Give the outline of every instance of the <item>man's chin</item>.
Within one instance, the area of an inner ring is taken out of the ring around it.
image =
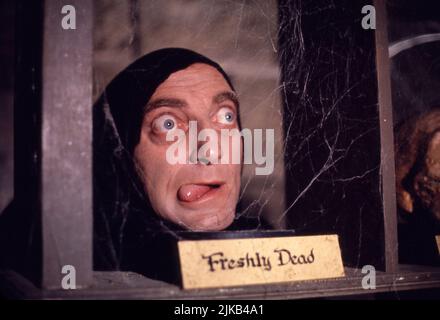
[[[220,214],[210,215],[196,222],[188,223],[187,224],[183,223],[183,226],[187,229],[191,231],[220,231],[225,229],[231,225],[236,215],[232,212],[230,213],[224,213]]]

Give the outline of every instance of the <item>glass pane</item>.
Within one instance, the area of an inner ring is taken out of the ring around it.
[[[339,234],[344,264],[358,267],[369,263],[383,270],[385,259],[380,163],[380,130],[377,88],[375,30],[362,27],[364,1],[344,1],[336,6],[326,1],[311,2],[301,1],[119,1],[96,1],[94,34],[95,150],[95,215],[97,268],[125,268],[144,273],[149,266],[146,256],[160,257],[162,269],[173,264],[165,246],[182,237],[201,237],[196,231],[212,231],[202,237],[218,237],[217,231],[284,229],[298,235]],[[206,139],[191,145],[190,122],[195,120],[199,128],[237,128],[250,132],[251,139],[242,138],[243,172],[237,164],[214,164],[209,154],[215,149],[214,158],[226,151],[216,146],[200,154]],[[178,134],[183,127],[184,164],[171,165],[167,155],[179,154],[179,148],[164,138],[169,132]],[[196,63],[211,67],[226,91],[233,89],[233,95],[221,95],[222,103],[215,102],[207,69]],[[197,166],[189,165],[195,155]],[[174,48],[191,49],[191,53]],[[236,99],[240,105],[236,114]],[[231,206],[235,218],[230,218]]]

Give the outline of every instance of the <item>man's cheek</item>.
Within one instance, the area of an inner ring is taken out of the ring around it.
[[[167,220],[174,220],[172,216],[174,211],[173,209],[174,203],[171,192],[167,188],[166,181],[162,178],[158,177],[154,179],[151,179],[148,184],[147,191],[152,206],[154,210],[158,215]]]
[[[240,188],[241,180],[241,175],[242,165],[233,165],[233,168],[231,168],[231,172],[233,172],[234,186],[235,184],[236,189],[238,189]]]

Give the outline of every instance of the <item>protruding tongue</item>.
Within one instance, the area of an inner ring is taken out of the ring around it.
[[[207,185],[188,184],[188,185],[181,186],[178,191],[178,196],[179,200],[186,202],[192,202],[197,200],[207,193],[207,192],[211,190],[211,187]]]

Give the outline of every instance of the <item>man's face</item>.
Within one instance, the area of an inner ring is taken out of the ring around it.
[[[232,223],[239,194],[241,168],[240,164],[213,164],[207,161],[202,163],[169,164],[166,157],[167,149],[175,142],[166,140],[166,134],[173,130],[180,129],[184,131],[186,136],[186,153],[190,158],[199,150],[189,150],[189,137],[188,130],[190,121],[197,121],[197,130],[212,129],[220,136],[220,129],[238,129],[237,117],[238,113],[238,105],[233,92],[223,76],[214,68],[208,65],[199,63],[174,73],[156,89],[147,106],[147,111],[143,120],[139,144],[135,148],[134,156],[153,209],[162,217],[188,229],[201,231],[225,229]],[[207,149],[207,159],[221,158],[220,143],[219,147]],[[205,142],[197,142],[196,149],[200,148]]]

